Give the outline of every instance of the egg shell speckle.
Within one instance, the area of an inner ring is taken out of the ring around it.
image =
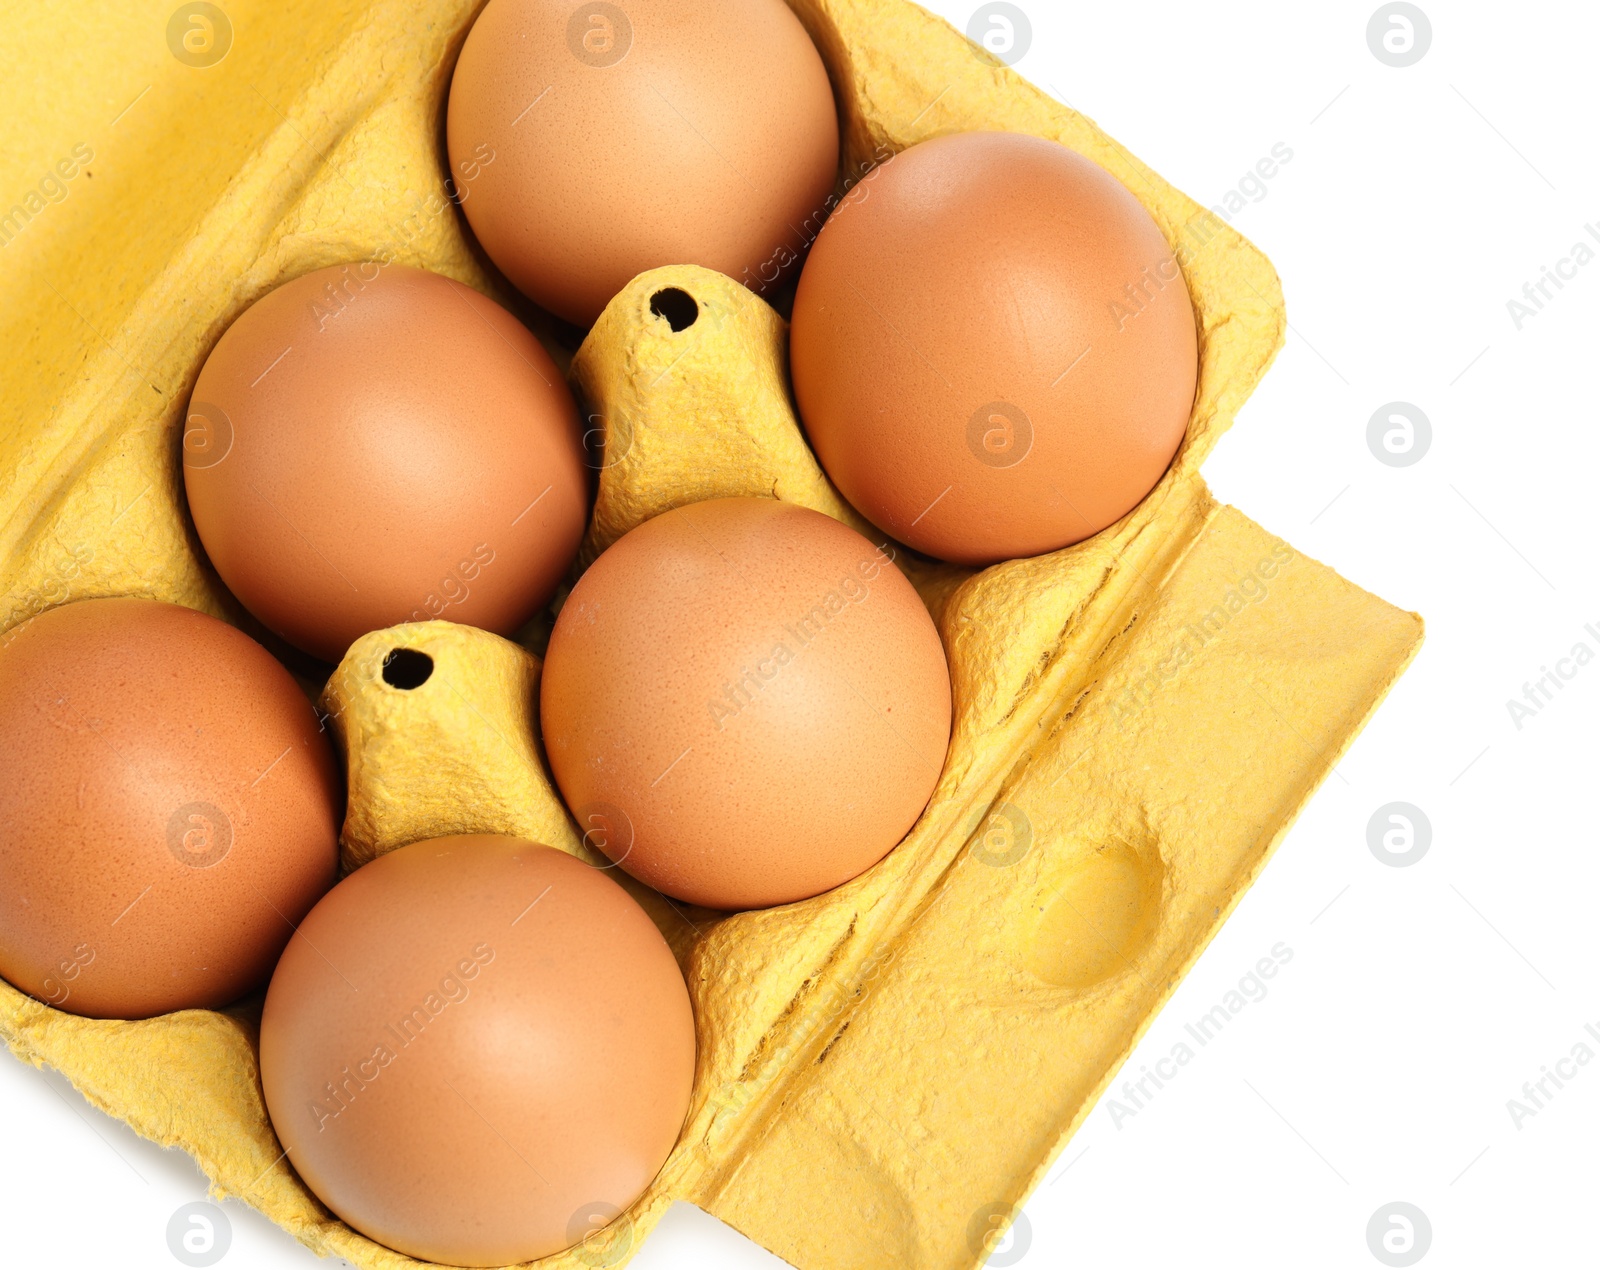
[[[507,837],[468,835],[424,840],[393,851],[348,877],[310,912],[273,975],[261,1020],[261,1080],[275,1129],[303,1179],[337,1214],[376,1240],[416,1257],[452,1265],[499,1265],[543,1256],[573,1244],[572,1224],[587,1207],[625,1210],[652,1179],[673,1145],[687,1110],[695,1062],[694,1021],[687,991],[668,945],[646,915],[606,874],[556,849]]]
[[[805,898],[838,885],[884,857],[915,823],[943,767],[952,715],[948,671],[938,633],[916,592],[879,547],[826,515],[773,500],[741,498],[699,502],[656,516],[616,543],[579,579],[552,633],[540,692],[544,735],[555,776],[581,828],[630,873],[674,898],[724,910],[758,908]]]
[[[490,0],[467,37],[451,86],[447,126],[449,154],[464,213],[491,259],[531,298],[569,321],[587,326],[632,277],[653,267],[688,262],[717,269],[763,294],[790,275],[827,212],[839,159],[838,127],[828,74],[800,22],[781,0],[631,0],[625,5],[574,5],[563,0]]]
[[[64,1010],[97,1017],[141,1018],[183,1008],[225,1006],[265,981],[298,920],[334,881],[340,791],[330,743],[293,678],[260,646],[230,625],[180,606],[130,598],[87,600],[50,610],[7,634],[0,652],[0,869],[0,976]]]
[[[1090,537],[1124,516],[1156,485],[1184,437],[1195,397],[1198,358],[1195,316],[1174,248],[1131,192],[1095,162],[1054,141],[1011,133],[978,131],[931,139],[898,154],[857,185],[819,236],[801,276],[794,307],[790,357],[800,415],[823,466],[848,500],[883,532],[940,559],[976,566],[1053,551]]]
[[[205,360],[188,407],[182,454],[187,503],[210,561],[239,600],[270,629],[314,655],[335,662],[361,634],[405,621],[442,617],[509,635],[547,603],[577,550],[587,516],[588,488],[575,403],[550,355],[511,314],[469,286],[427,271],[371,260],[309,272],[271,291],[239,314]]]

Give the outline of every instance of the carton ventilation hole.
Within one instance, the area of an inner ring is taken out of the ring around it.
[[[408,648],[394,648],[385,656],[382,668],[382,678],[387,684],[398,689],[408,690],[416,688],[427,682],[433,670],[434,662],[428,654]]]
[[[679,332],[694,324],[698,316],[698,305],[692,296],[678,288],[667,288],[655,293],[651,298],[650,307],[653,314],[666,319],[674,332]]]

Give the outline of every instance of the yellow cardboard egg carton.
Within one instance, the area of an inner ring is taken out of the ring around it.
[[[1201,327],[1199,392],[1184,447],[1156,490],[1126,519],[1078,547],[977,572],[898,555],[937,620],[951,664],[957,714],[947,770],[906,842],[866,875],[824,896],[780,909],[724,916],[675,904],[624,878],[679,954],[696,1006],[701,1056],[689,1121],[665,1169],[634,1209],[547,1266],[621,1265],[675,1198],[701,1205],[803,1270],[969,1269],[1034,1185],[1421,642],[1421,621],[1365,593],[1209,496],[1197,468],[1280,347],[1285,322],[1277,278],[1264,256],[1104,134],[907,0],[791,0],[829,65],[844,124],[843,182],[864,179],[902,148],[941,133],[989,128],[1030,132],[1068,144],[1120,177],[1158,221],[1183,267]],[[0,432],[0,627],[72,598],[133,593],[184,603],[253,627],[205,565],[184,512],[178,449],[183,407],[204,355],[239,311],[282,280],[337,261],[399,260],[458,278],[517,308],[566,366],[607,449],[583,561],[667,506],[729,494],[773,495],[870,530],[833,490],[803,442],[788,393],[784,320],[731,279],[692,266],[653,270],[618,295],[573,355],[555,324],[516,300],[466,236],[450,197],[471,197],[468,175],[447,182],[440,141],[447,80],[477,0],[231,0],[212,49],[167,44],[171,2],[97,0],[11,14],[0,102],[19,144],[0,165],[4,430]],[[350,775],[343,849],[348,868],[415,838],[467,831],[514,832],[598,861],[557,799],[537,742],[537,648],[437,620],[370,634],[354,646],[320,694]],[[0,983],[0,1034],[21,1058],[60,1069],[92,1102],[155,1141],[190,1151],[220,1194],[250,1202],[315,1250],[375,1270],[417,1265],[340,1224],[299,1184],[266,1120],[255,1063],[258,1002],[128,1023],[64,1015]],[[382,657],[395,646],[428,652],[435,671],[413,690],[384,683]],[[650,309],[667,287],[692,295],[699,316],[678,332]]]

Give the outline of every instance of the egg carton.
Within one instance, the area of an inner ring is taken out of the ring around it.
[[[695,1004],[700,1058],[683,1136],[645,1196],[579,1247],[534,1264],[575,1269],[623,1264],[675,1199],[700,1205],[802,1270],[976,1267],[1421,643],[1422,620],[1371,596],[1210,496],[1198,468],[1280,348],[1286,323],[1278,278],[1261,252],[1079,115],[907,0],[790,0],[830,69],[843,129],[842,191],[915,142],[958,130],[1007,129],[1059,140],[1118,176],[1156,219],[1184,270],[1200,328],[1199,388],[1185,441],[1159,486],[1117,525],[1070,549],[976,571],[898,555],[937,622],[951,667],[956,717],[947,764],[926,812],[896,851],[850,884],[797,905],[729,915],[689,908],[629,882],[679,957]],[[0,625],[69,599],[128,593],[188,604],[258,631],[208,569],[185,514],[178,457],[183,407],[206,353],[237,314],[281,281],[339,261],[398,260],[457,278],[512,306],[552,348],[605,447],[583,563],[642,520],[681,503],[726,495],[776,496],[870,531],[816,466],[791,406],[784,319],[743,285],[698,267],[659,268],[632,281],[582,340],[515,297],[465,233],[441,141],[448,78],[478,0],[236,3],[228,59],[210,68],[124,56],[166,25],[168,4],[117,5],[87,44],[49,8],[9,19],[34,59],[68,58],[103,97],[48,106],[22,76],[0,86],[0,104],[21,130],[92,153],[64,201],[25,226],[34,263],[5,283],[11,348],[0,391],[24,422],[0,438]],[[522,835],[599,862],[555,794],[537,735],[540,626],[513,642],[451,622],[444,598],[437,618],[364,636],[323,685],[314,665],[290,662],[320,700],[347,767],[346,867],[418,838],[477,830]],[[419,1265],[345,1227],[297,1180],[265,1115],[256,1060],[260,1001],[127,1023],[61,1014],[0,982],[0,1033],[19,1058],[58,1069],[96,1106],[199,1161],[215,1195],[250,1203],[310,1247],[369,1270]],[[386,684],[380,667],[394,647],[427,652],[434,671],[411,689]],[[668,289],[693,298],[694,321],[667,322],[651,306]],[[123,206],[135,196],[163,212],[129,229]]]

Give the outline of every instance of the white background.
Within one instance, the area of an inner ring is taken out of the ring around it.
[[[1421,1208],[1433,1231],[1423,1266],[1597,1265],[1593,1231],[1600,1062],[1588,1066],[1519,1127],[1506,1104],[1579,1042],[1600,1014],[1595,934],[1598,661],[1517,729],[1505,705],[1581,641],[1600,652],[1593,488],[1600,453],[1594,385],[1600,260],[1583,267],[1519,332],[1506,304],[1600,224],[1595,5],[1425,3],[1433,42],[1416,65],[1392,69],[1368,51],[1366,3],[1026,3],[1034,35],[1017,69],[1085,113],[1201,203],[1216,204],[1281,141],[1294,156],[1232,222],[1270,255],[1283,279],[1292,328],[1284,351],[1204,470],[1218,496],[1366,588],[1428,619],[1426,647],[1131,1058],[1116,1085],[1162,1056],[1279,940],[1294,956],[1258,1000],[1130,1119],[1096,1107],[991,1263],[1024,1266],[1377,1267],[1365,1233],[1373,1212],[1397,1199]],[[0,1203],[18,1266],[174,1267],[164,1232],[174,1209],[205,1194],[195,1166],[88,1108],[61,1078],[0,1059]],[[712,1219],[680,1205],[633,1263],[640,1270],[769,1267],[781,1264]],[[1408,468],[1380,464],[1366,444],[1368,417],[1396,399],[1417,405],[1432,423],[1431,448]],[[1382,863],[1367,847],[1368,818],[1393,800],[1420,807],[1433,828],[1429,853],[1409,868]],[[256,1213],[229,1203],[234,1242],[225,1267],[310,1266],[315,1259]],[[931,7],[963,28],[976,5],[942,0]]]

